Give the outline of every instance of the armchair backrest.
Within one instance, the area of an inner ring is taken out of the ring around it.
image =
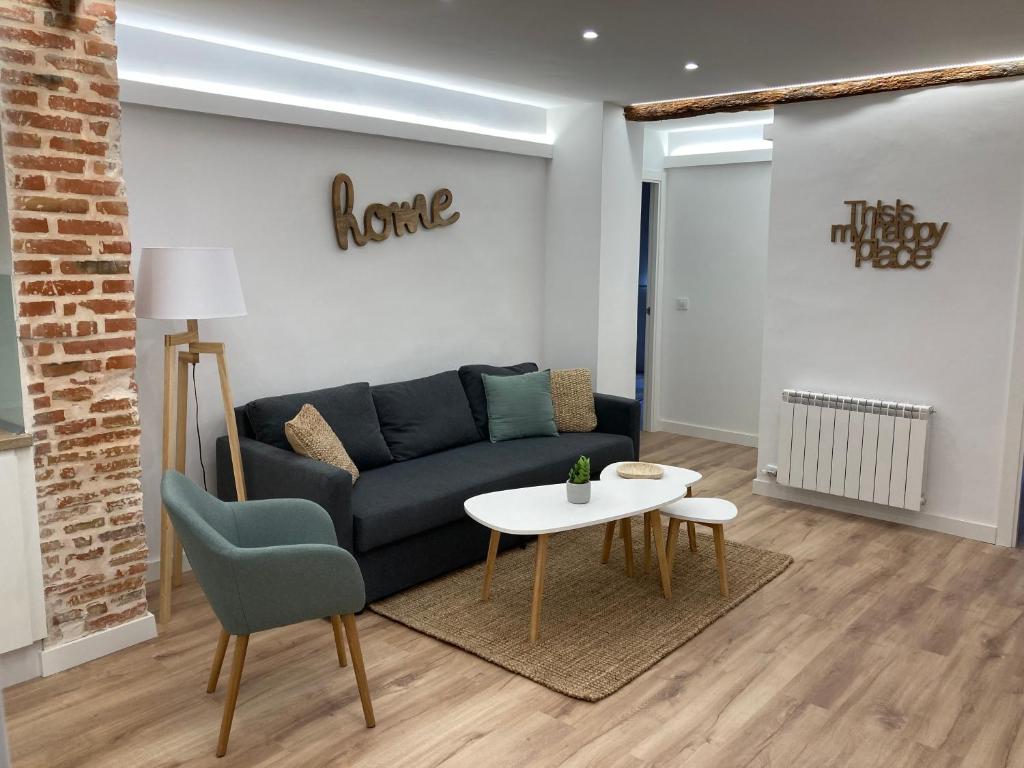
[[[193,570],[214,611],[224,626],[232,626],[244,621],[244,614],[238,593],[231,556],[238,540],[234,509],[199,488],[179,472],[170,470],[164,473],[161,485],[162,499]]]

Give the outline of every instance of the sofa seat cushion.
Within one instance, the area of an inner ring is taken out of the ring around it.
[[[530,361],[510,366],[495,366],[482,364],[466,365],[459,368],[458,373],[465,391],[480,438],[485,440],[489,439],[487,401],[482,377],[484,373],[495,376],[509,376],[538,371],[538,366]]]
[[[362,473],[352,492],[352,511],[356,552],[365,552],[461,519],[465,516],[463,505],[468,498],[486,492],[565,481],[571,466],[580,455],[588,455],[595,475],[610,463],[633,459],[633,444],[629,437],[594,432],[530,438],[497,443],[479,442],[409,461],[396,463]]]
[[[422,378],[371,387],[371,392],[382,432],[395,461],[409,460],[478,441],[479,437],[466,395],[457,372],[453,370]]]
[[[361,471],[390,463],[392,456],[382,434],[368,383],[362,382],[308,392],[262,398],[246,404],[246,414],[252,431],[258,441],[287,450],[292,450],[285,433],[284,423],[294,418],[305,404],[310,404],[316,409],[339,438],[352,459]]]

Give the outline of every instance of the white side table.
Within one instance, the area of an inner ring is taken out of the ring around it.
[[[694,470],[666,465],[659,465],[664,473],[661,479],[644,481],[666,485],[675,488],[685,488],[685,496],[692,496],[692,485],[702,479],[702,475]],[[628,520],[623,520],[620,525],[620,534],[624,541],[625,563],[627,576],[633,576],[634,568],[631,531]],[[643,571],[648,572],[651,561],[651,550],[653,526],[652,522],[653,514],[647,513],[644,517],[644,548]],[[615,532],[615,523],[609,523],[605,529],[605,536],[601,563],[608,563]],[[619,476],[617,470],[621,464],[630,462],[617,462],[607,466],[600,474],[601,481],[614,481],[619,482],[626,479]],[[628,482],[638,482],[633,479]]]
[[[724,524],[735,519],[737,515],[737,509],[734,504],[724,499],[716,498],[685,498],[661,508],[661,512],[670,518],[667,540],[667,559],[671,570],[674,558],[679,527],[684,520],[687,524],[690,551],[697,551],[697,542],[694,524],[704,525],[712,529],[715,547],[721,595],[728,596],[729,592],[725,552]]]

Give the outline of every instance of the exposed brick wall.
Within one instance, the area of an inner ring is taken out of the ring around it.
[[[147,610],[144,585],[148,551],[145,543],[139,463],[139,424],[135,376],[135,322],[127,218],[119,148],[120,118],[114,37],[115,3],[86,0],[0,0],[0,113],[23,377],[27,391],[26,415],[36,440],[37,489],[50,644],[65,642],[140,616]]]

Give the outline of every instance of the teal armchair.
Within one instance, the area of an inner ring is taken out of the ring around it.
[[[178,472],[166,471],[161,484],[162,499],[196,577],[222,626],[208,685],[209,694],[216,688],[230,636],[236,637],[229,687],[216,755],[225,755],[250,634],[307,620],[330,618],[340,666],[347,665],[342,637],[347,637],[367,728],[375,725],[354,615],[365,606],[364,582],[354,556],[338,546],[333,524],[327,513],[314,502],[297,499],[280,499],[246,502],[223,502],[206,493]]]

